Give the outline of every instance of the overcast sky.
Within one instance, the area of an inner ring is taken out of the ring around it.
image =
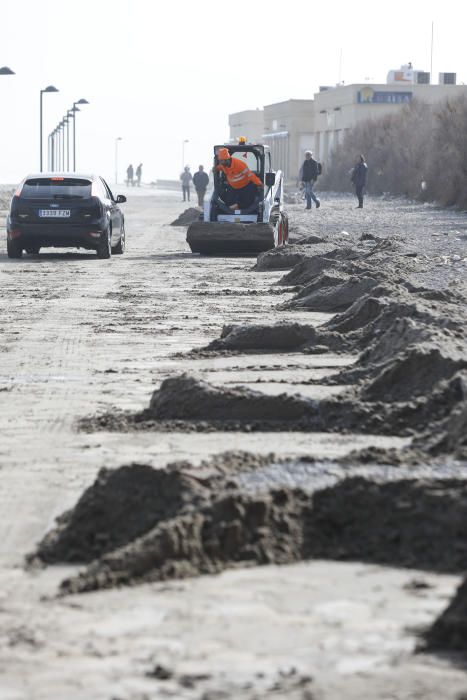
[[[62,0],[24,0],[2,4],[0,63],[16,71],[14,76],[0,76],[0,181],[12,183],[39,167],[39,90],[53,83],[61,92],[44,95],[44,146],[47,153],[47,136],[74,102],[83,97],[90,101],[77,116],[78,169],[100,173],[113,182],[115,178],[115,138],[119,136],[119,180],[129,163],[143,162],[143,181],[178,177],[182,164],[182,141],[189,138],[184,159],[192,168],[211,163],[213,143],[228,139],[228,113],[294,98],[312,98],[319,85],[362,82],[386,82],[387,71],[411,60],[416,69],[430,71],[431,26],[434,21],[433,73],[457,71],[458,82],[467,82],[467,56],[465,44],[467,9],[455,1],[433,2],[340,2],[238,0],[234,3],[205,0],[158,2],[154,0]]]

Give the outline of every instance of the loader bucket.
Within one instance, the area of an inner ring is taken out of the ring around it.
[[[232,256],[242,256],[257,255],[262,252],[275,248],[275,241],[274,228],[268,223],[253,223],[249,224],[224,222],[195,222],[188,227],[186,239],[193,253],[199,253],[205,255]]]

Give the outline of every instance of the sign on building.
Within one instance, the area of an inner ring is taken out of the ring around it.
[[[368,86],[358,92],[357,101],[360,104],[401,104],[408,103],[412,100],[413,92],[389,91],[376,91],[372,88]]]

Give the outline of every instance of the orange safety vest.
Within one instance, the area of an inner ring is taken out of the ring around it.
[[[223,171],[226,176],[229,185],[234,189],[241,189],[251,182],[259,186],[263,184],[259,178],[252,172],[245,162],[237,158],[232,157],[230,167],[222,165],[216,166],[216,170]]]

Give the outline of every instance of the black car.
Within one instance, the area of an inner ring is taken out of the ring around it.
[[[98,176],[48,173],[44,174],[29,175],[22,181],[12,199],[7,224],[7,252],[9,258],[21,258],[24,249],[29,254],[38,254],[41,247],[74,247],[96,250],[98,258],[108,258],[113,254],[123,254],[125,247],[125,237],[124,216],[118,205],[126,201],[126,197],[119,195],[115,198],[105,180]]]

